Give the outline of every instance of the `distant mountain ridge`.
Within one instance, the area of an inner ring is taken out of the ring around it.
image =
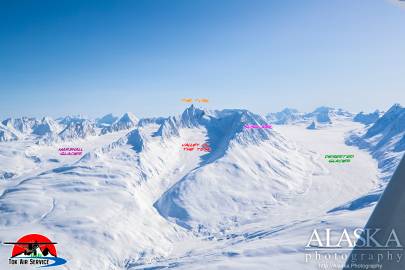
[[[0,125],[0,141],[8,141],[26,139],[30,138],[38,141],[38,143],[43,143],[50,144],[55,142],[68,141],[79,139],[84,139],[91,136],[96,136],[112,132],[134,128],[140,120],[133,114],[129,112],[124,114],[121,118],[116,117],[111,114],[108,114],[99,119],[89,119],[80,115],[76,116],[69,116],[57,118],[56,120],[50,117],[44,117],[40,120],[33,118],[24,117],[18,118],[9,118],[3,121]]]
[[[279,112],[275,113],[270,113],[266,115],[266,119],[270,122],[274,124],[284,125],[286,124],[303,123],[303,122],[308,123],[314,122],[320,124],[332,124],[332,119],[337,118],[350,118],[354,115],[349,112],[339,108],[339,109],[332,108],[330,107],[323,106],[316,108],[313,112],[307,113],[300,112],[295,109],[287,108]]]
[[[96,119],[97,128],[98,127],[102,128],[110,126],[119,118],[110,113],[104,116],[99,119]]]
[[[372,113],[366,114],[363,112],[361,112],[355,115],[355,116],[353,119],[353,121],[362,123],[368,125],[374,123],[380,118],[381,114],[379,110],[377,110]]]
[[[102,129],[101,134],[104,134],[132,128],[135,127],[139,120],[133,113],[129,112],[127,112],[120,118],[115,121],[109,126],[105,128]]]

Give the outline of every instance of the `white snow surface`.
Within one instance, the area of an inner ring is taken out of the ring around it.
[[[70,141],[53,141],[48,144],[39,144],[31,137],[15,141],[0,142],[0,172],[7,173],[8,178],[0,179],[0,241],[14,241],[25,234],[40,233],[57,242],[58,255],[69,261],[61,269],[203,269],[318,269],[315,263],[305,262],[304,248],[314,228],[363,227],[375,204],[353,209],[339,207],[376,189],[380,184],[377,162],[364,150],[344,144],[347,132],[365,129],[362,124],[353,122],[347,117],[335,117],[331,124],[309,131],[306,123],[287,125],[273,125],[273,129],[244,129],[245,124],[267,124],[265,119],[246,110],[207,111],[190,106],[180,116],[144,121],[139,125],[134,125],[136,120],[130,116],[122,122],[109,132],[95,136],[72,137]],[[331,164],[324,158],[324,154],[354,154],[352,162],[343,164]],[[212,152],[184,151],[181,145],[185,143],[206,143],[212,148]],[[83,156],[59,156],[58,149],[62,147],[82,147],[84,152]],[[0,255],[0,269],[7,269],[11,251],[4,248]]]

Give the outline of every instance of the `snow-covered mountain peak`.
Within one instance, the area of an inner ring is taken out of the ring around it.
[[[185,110],[182,114],[180,118],[181,125],[184,127],[190,127],[188,128],[195,127],[201,124],[201,120],[204,115],[205,115],[206,111],[202,109],[197,107],[193,104]]]
[[[303,114],[298,111],[298,110],[290,108],[286,108],[282,110],[282,111],[274,113],[270,113],[266,115],[266,119],[270,122],[276,124],[286,124],[294,122],[301,121],[303,118]]]
[[[334,109],[332,107],[324,106],[319,106],[321,107],[317,107],[313,112],[314,113],[328,113]]]
[[[136,129],[132,131],[126,136],[127,140],[127,144],[131,145],[135,151],[139,153],[140,152],[143,150],[144,146],[144,136],[142,136],[139,130],[140,129]]]
[[[294,190],[302,188],[307,182],[305,172],[307,168],[312,166],[309,161],[298,154],[293,144],[289,143],[282,135],[269,128],[244,128],[247,124],[264,125],[268,123],[263,117],[246,110],[228,110],[216,111],[199,122],[198,130],[207,130],[207,140],[213,151],[203,160],[202,165],[185,176],[165,193],[161,197],[154,205],[161,215],[185,228],[197,231],[204,231],[216,233],[231,225],[234,219],[246,219],[252,209],[244,208],[253,201],[245,197],[250,191],[255,193],[254,204],[268,200],[267,203],[272,204],[273,197],[269,196],[269,192],[277,193],[287,186]],[[292,165],[294,172],[284,183],[289,182],[283,187],[278,187],[276,183],[282,183],[273,180],[291,173],[288,168]],[[211,213],[212,210],[222,217],[215,220],[207,217],[204,213]],[[256,184],[267,191],[261,195],[259,191],[252,189]],[[244,188],[240,193],[235,192],[235,186]],[[216,203],[213,194],[220,194],[220,198]],[[295,173],[301,175],[295,178]],[[209,207],[206,202],[212,203]],[[279,166],[281,162],[284,166]]]
[[[324,106],[322,106],[317,108],[312,112],[304,115],[304,118],[312,120],[317,120],[315,121],[321,124],[331,124],[332,122],[331,117],[337,115],[333,113],[336,111],[336,110],[330,107]]]
[[[104,127],[109,126],[115,122],[118,118],[111,113],[105,115],[96,121],[98,127]]]
[[[140,119],[137,125],[137,126],[142,127],[146,126],[150,124],[156,124],[160,125],[164,123],[164,121],[168,118],[166,117],[151,117],[147,118],[144,118]]]
[[[400,103],[394,103],[389,110],[390,111],[401,111],[405,108],[403,107],[402,107]]]
[[[137,117],[131,112],[126,112],[118,121],[118,122],[123,123],[135,123],[139,121]]]
[[[178,118],[171,116],[163,121],[160,126],[158,130],[154,135],[157,136],[161,136],[164,140],[164,138],[168,138],[172,136],[179,136],[179,130],[180,126]]]
[[[238,112],[236,111],[238,117],[235,118],[231,127],[230,128],[235,135],[235,142],[245,145],[250,144],[258,144],[265,141],[270,139],[273,136],[274,132],[273,130],[266,128],[251,129],[245,128],[245,125],[257,125],[261,126],[269,124],[262,116],[258,115],[246,110],[242,110]]]
[[[32,128],[37,124],[37,120],[34,118],[24,117],[20,117],[22,118],[9,118],[3,121],[2,124],[7,127],[17,131],[23,133],[27,134],[32,132]]]
[[[281,111],[281,112],[285,114],[296,114],[300,112],[296,109],[292,108],[286,108]]]
[[[398,133],[405,131],[405,108],[398,104],[394,104],[383,116],[376,121],[374,125],[370,128],[366,134],[366,137],[372,137],[379,133],[384,133],[384,135],[388,135],[391,137]]]
[[[72,123],[80,123],[84,121],[84,120],[88,120],[87,118],[81,115],[66,115],[68,116],[60,117],[56,119],[59,124],[65,126],[65,127],[71,124]]]
[[[111,132],[114,132],[118,131],[132,128],[136,126],[139,121],[139,120],[133,113],[129,112],[126,113],[108,127],[102,129],[101,133],[104,134]]]
[[[347,144],[356,145],[362,148],[369,149],[373,155],[379,162],[379,166],[382,170],[384,179],[389,179],[405,150],[405,108],[398,104],[394,104],[390,109],[373,124],[368,128],[366,134],[352,134],[347,140]]]
[[[60,130],[60,128],[57,122],[50,117],[43,117],[39,123],[37,123],[33,129],[32,133],[36,135],[43,136],[47,134],[55,134],[59,132]]]
[[[232,142],[245,145],[251,143],[256,144],[264,140],[268,140],[273,132],[268,129],[249,129],[245,128],[245,125],[265,125],[269,123],[262,117],[247,110],[235,109],[227,109],[219,111],[214,111],[204,110],[191,106],[185,110],[181,116],[180,125],[183,128],[201,127],[206,129],[212,141],[213,147],[221,141],[223,145],[229,146],[234,144]],[[171,134],[176,134],[176,119],[171,119],[166,125],[167,130],[170,130]]]
[[[317,107],[311,114],[316,115],[328,115],[328,117],[338,117],[340,116],[349,117],[353,116],[353,114],[347,111],[340,108],[338,108],[338,109],[326,106],[319,106],[321,107]]]
[[[317,122],[322,123],[330,123],[332,122],[330,118],[330,113],[332,109],[332,108],[324,106],[322,106],[317,108],[311,113],[306,115],[306,117],[310,117],[315,118]]]
[[[267,122],[262,116],[258,115],[247,110],[239,110],[241,111],[236,110],[234,111],[239,112],[240,116],[240,121],[244,124],[251,124],[255,123],[260,125],[262,124],[266,124]]]
[[[136,128],[117,140],[101,148],[100,151],[95,151],[96,155],[97,158],[99,153],[107,153],[115,149],[128,145],[137,153],[139,153],[145,148],[145,144],[148,140],[145,134],[137,128]],[[85,159],[89,159],[90,157],[91,156],[84,158]]]
[[[325,106],[320,106],[313,111],[309,113],[302,113],[295,109],[287,108],[279,112],[275,113],[270,113],[266,115],[266,119],[270,122],[276,124],[283,125],[288,124],[301,123],[303,122],[309,124],[315,121],[321,125],[327,124],[331,124],[334,118],[349,118],[353,116],[353,114],[345,110],[341,109],[336,109],[331,107]]]
[[[12,141],[17,140],[19,139],[19,135],[15,132],[14,132],[9,128],[1,123],[0,124],[0,142],[7,141]]]
[[[84,120],[81,122],[71,122],[63,131],[59,133],[59,137],[63,140],[72,140],[76,139],[85,138],[89,136],[96,136],[95,125],[94,123],[89,121],[90,120]]]
[[[381,114],[379,110],[377,110],[372,113],[366,114],[363,112],[361,112],[355,115],[355,116],[353,119],[354,122],[359,122],[364,124],[367,125],[374,123],[379,119],[380,115]]]

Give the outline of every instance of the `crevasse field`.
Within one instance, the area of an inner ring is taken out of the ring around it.
[[[191,106],[179,115],[166,118],[137,119],[131,112],[117,119],[111,115],[98,119],[75,117],[32,119],[24,118],[4,120],[0,126],[0,241],[13,241],[25,234],[34,233],[44,234],[58,243],[58,255],[69,261],[59,268],[75,270],[134,269],[318,269],[318,262],[305,258],[305,247],[313,230],[332,227],[337,229],[363,227],[386,184],[405,150],[405,109],[397,104],[385,113],[354,115],[346,111],[323,107],[306,114],[287,109],[282,112],[261,116],[245,110],[210,111]],[[329,154],[351,154],[355,156],[349,163],[329,163],[324,156]],[[212,151],[183,151],[183,143],[208,143]],[[57,150],[64,147],[81,147],[84,154],[75,156],[61,156]],[[8,269],[9,251],[0,253],[0,269]],[[248,129],[243,126],[251,124],[263,125],[271,123],[272,129]]]

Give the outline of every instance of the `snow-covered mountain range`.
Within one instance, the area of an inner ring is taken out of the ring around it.
[[[353,117],[353,114],[349,112],[342,109],[336,109],[329,107],[324,106],[316,108],[313,112],[307,113],[300,112],[295,109],[287,108],[279,112],[275,113],[270,113],[266,115],[266,119],[272,123],[282,125],[286,124],[307,123],[315,123],[312,125],[312,129],[319,124],[323,125],[332,123],[332,119],[339,118],[349,118]]]
[[[0,141],[10,141],[22,139],[36,139],[40,141],[45,141],[49,144],[59,141],[71,141],[77,139],[84,139],[90,136],[96,136],[111,132],[123,130],[127,130],[134,127],[139,121],[132,113],[128,112],[119,118],[112,115],[113,114],[108,114],[98,119],[89,119],[82,116],[68,116],[59,118],[55,120],[50,117],[44,117],[40,120],[33,118],[24,117],[18,118],[9,118],[4,120],[0,125]]]
[[[129,112],[118,118],[110,114],[95,120],[80,116],[68,116],[54,120],[49,117],[6,119],[0,125],[0,239],[17,239],[23,234],[35,232],[47,235],[59,243],[58,253],[68,261],[65,269],[222,269],[269,269],[268,265],[274,265],[273,269],[316,269],[314,264],[303,262],[303,247],[314,227],[331,226],[361,226],[366,220],[374,202],[366,197],[382,189],[405,149],[404,108],[397,104],[373,122],[340,109],[321,107],[310,113],[303,113],[290,109],[264,117],[246,110],[206,110],[192,105],[176,116],[139,119]],[[326,163],[324,154],[355,154],[352,162],[341,165]],[[82,156],[61,156],[57,150],[64,147],[81,147],[84,152]],[[186,144],[209,144],[211,151],[186,151],[181,145]],[[272,129],[247,129],[244,125],[265,125],[272,124]],[[5,270],[8,254],[0,254],[0,268]]]
[[[353,119],[353,121],[362,123],[367,125],[370,124],[374,123],[380,118],[383,113],[378,110],[376,110],[376,111],[372,113],[366,114],[363,112],[361,112],[355,115],[355,116]]]
[[[366,124],[371,124],[367,129],[353,134],[348,138],[347,143],[350,144],[356,145],[362,149],[366,149],[370,151],[375,159],[379,161],[379,166],[384,174],[384,179],[388,180],[399,162],[405,150],[405,108],[398,104],[394,104],[389,110],[380,117],[376,117],[377,111],[370,115],[374,122],[366,121]]]

